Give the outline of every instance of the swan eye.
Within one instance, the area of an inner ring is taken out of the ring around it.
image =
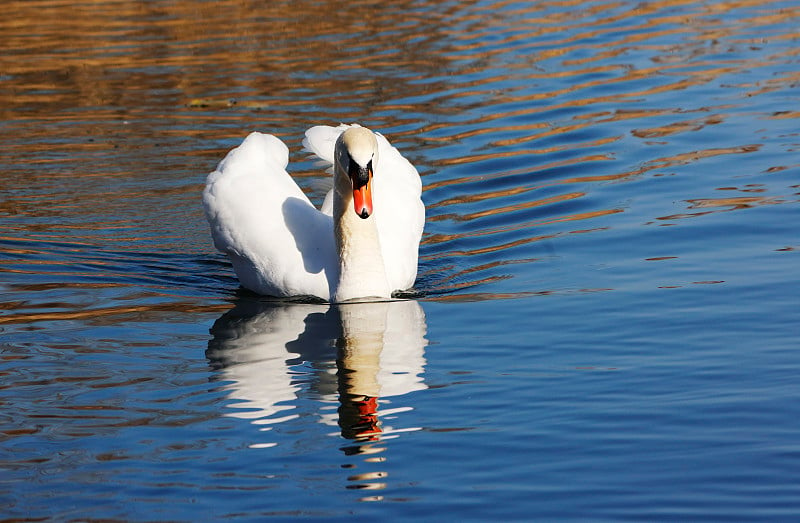
[[[350,157],[348,168],[348,174],[352,182],[354,189],[357,189],[369,183],[373,172],[371,159],[367,164],[365,168],[361,166]]]

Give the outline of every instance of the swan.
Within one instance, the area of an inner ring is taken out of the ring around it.
[[[231,150],[207,178],[203,198],[204,209],[215,247],[227,255],[242,286],[259,294],[277,297],[312,297],[335,303],[367,298],[390,298],[393,292],[410,289],[416,280],[419,244],[425,220],[425,209],[421,197],[422,184],[417,170],[383,136],[357,124],[335,126],[315,126],[306,131],[303,146],[332,168],[334,184],[318,211],[287,172],[288,147],[274,135],[253,132],[237,147]]]

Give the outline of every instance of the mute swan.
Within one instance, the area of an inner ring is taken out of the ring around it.
[[[335,127],[317,126],[305,131],[304,147],[333,167],[334,187],[327,195],[321,209],[317,210],[286,171],[289,148],[275,136],[253,132],[236,148],[229,152],[207,179],[203,197],[204,207],[216,248],[229,256],[241,286],[260,294],[280,297],[311,296],[335,303],[361,298],[390,298],[393,291],[409,289],[416,279],[419,243],[424,224],[425,210],[421,198],[421,180],[415,168],[380,134],[354,124]]]

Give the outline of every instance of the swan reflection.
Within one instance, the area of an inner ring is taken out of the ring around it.
[[[426,323],[423,310],[416,301],[398,301],[340,304],[286,304],[245,299],[216,321],[211,330],[212,337],[206,354],[212,366],[219,371],[219,379],[230,383],[225,386],[230,402],[226,415],[250,421],[264,432],[310,415],[320,423],[339,427],[340,434],[355,443],[344,448],[345,454],[373,454],[384,450],[370,445],[390,433],[416,430],[412,428],[399,429],[386,426],[387,418],[395,420],[396,415],[411,408],[386,409],[387,399],[426,388],[423,379]],[[254,449],[278,445],[278,437],[272,436],[269,441],[250,444]],[[366,484],[357,488],[377,488]]]

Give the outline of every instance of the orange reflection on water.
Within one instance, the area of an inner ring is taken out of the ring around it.
[[[81,310],[71,310],[47,312],[34,312],[14,313],[0,316],[0,324],[26,324],[45,321],[89,320],[89,323],[114,325],[119,322],[134,319],[138,321],[161,321],[177,312],[184,313],[216,313],[226,310],[230,306],[225,304],[200,304],[193,300],[174,300],[169,303],[106,307],[98,307]],[[49,304],[54,308],[74,308],[73,304],[64,302]]]
[[[661,96],[730,80],[751,98],[798,83],[800,73],[792,69],[762,80],[745,74],[765,64],[764,56],[742,52],[760,44],[760,31],[787,45],[765,61],[782,64],[797,57],[794,34],[769,30],[790,25],[800,12],[798,7],[776,9],[755,0],[701,4],[687,0],[661,0],[635,5],[613,2],[588,5],[577,0],[561,3],[396,1],[379,5],[369,0],[275,3],[244,0],[154,2],[79,0],[72,2],[10,0],[0,26],[6,53],[0,57],[0,118],[18,125],[0,127],[0,139],[24,153],[0,151],[0,160],[13,168],[0,181],[9,198],[0,201],[0,213],[40,220],[19,220],[21,235],[50,240],[66,236],[96,244],[92,231],[104,231],[103,242],[133,245],[151,243],[167,250],[187,248],[180,239],[198,230],[186,243],[208,255],[205,224],[194,200],[204,176],[233,144],[253,128],[283,136],[298,156],[301,131],[312,124],[360,120],[382,130],[421,168],[429,208],[429,225],[423,246],[438,246],[422,257],[428,261],[462,255],[491,254],[499,262],[521,263],[536,257],[514,248],[575,232],[605,230],[605,217],[623,212],[626,205],[594,197],[603,184],[668,173],[676,167],[723,155],[758,153],[763,144],[749,142],[661,151],[627,164],[617,157],[627,149],[658,144],[729,123],[743,96],[709,98],[702,107],[662,102]],[[497,281],[502,263],[479,261],[475,281]],[[302,183],[323,175],[305,162],[295,171]],[[61,262],[31,263],[32,272],[51,264],[54,277],[69,277]],[[483,237],[482,246],[450,247],[446,242]],[[768,118],[795,119],[798,113],[790,108]],[[191,183],[163,184],[169,176],[191,178]],[[545,230],[541,227],[578,221],[587,223]],[[534,208],[548,217],[530,219]],[[91,214],[100,206],[105,216]],[[741,19],[743,8],[753,16]]]

